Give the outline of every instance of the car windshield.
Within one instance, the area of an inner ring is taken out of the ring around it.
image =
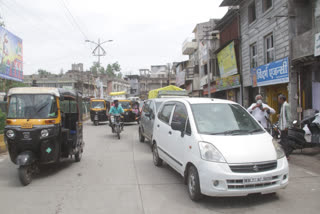
[[[8,116],[9,119],[38,119],[53,118],[57,117],[57,106],[55,97],[51,95],[41,95],[37,94],[39,95],[13,95],[11,96],[9,101]]]
[[[123,109],[130,109],[131,107],[130,102],[119,102],[119,103]]]
[[[191,105],[196,125],[199,133],[203,134],[218,135],[238,135],[263,132],[264,131],[248,112],[239,105],[235,104],[216,104],[213,103],[209,104],[193,104]]]
[[[91,105],[92,108],[101,109],[105,108],[105,105],[103,101],[93,101],[92,100]]]

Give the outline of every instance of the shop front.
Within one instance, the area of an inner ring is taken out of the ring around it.
[[[278,103],[278,96],[283,93],[287,97],[288,103],[289,101],[288,92],[289,74],[288,61],[288,57],[282,59],[275,61],[265,65],[260,66],[252,70],[252,75],[253,87],[258,87],[258,92],[264,96],[264,100],[270,107],[274,108],[277,114],[273,115],[270,118],[272,122],[278,121],[277,116],[280,112],[281,107]],[[257,94],[252,94],[253,98]]]

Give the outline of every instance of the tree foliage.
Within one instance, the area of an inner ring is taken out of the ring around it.
[[[25,83],[19,82],[14,81],[10,80],[1,79],[0,82],[0,91],[7,92],[10,88],[19,87],[26,87],[27,85]]]
[[[1,111],[1,108],[0,111],[0,135],[3,131],[5,126],[6,117],[6,114],[5,113]]]
[[[51,74],[51,73],[43,69],[38,69],[38,71],[37,71],[39,75],[47,75]]]
[[[93,66],[91,66],[90,70],[92,74],[96,75],[101,74],[107,75],[111,77],[115,77],[122,78],[121,67],[119,63],[117,62],[110,64],[107,65],[106,68],[105,68],[101,66],[99,68],[99,64],[96,62],[94,62]]]

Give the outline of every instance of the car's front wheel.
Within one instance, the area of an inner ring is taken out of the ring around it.
[[[155,142],[152,147],[153,159],[154,165],[159,167],[160,166],[163,164],[163,161],[159,156],[157,145]]]
[[[195,201],[199,201],[203,196],[201,193],[200,186],[200,182],[198,173],[197,169],[193,166],[190,166],[188,171],[188,175],[187,182],[189,197],[190,195],[191,200]]]

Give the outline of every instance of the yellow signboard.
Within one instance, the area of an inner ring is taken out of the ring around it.
[[[221,78],[224,78],[238,73],[237,66],[236,56],[235,53],[234,42],[231,42],[231,43],[221,50],[217,55],[220,73]]]

